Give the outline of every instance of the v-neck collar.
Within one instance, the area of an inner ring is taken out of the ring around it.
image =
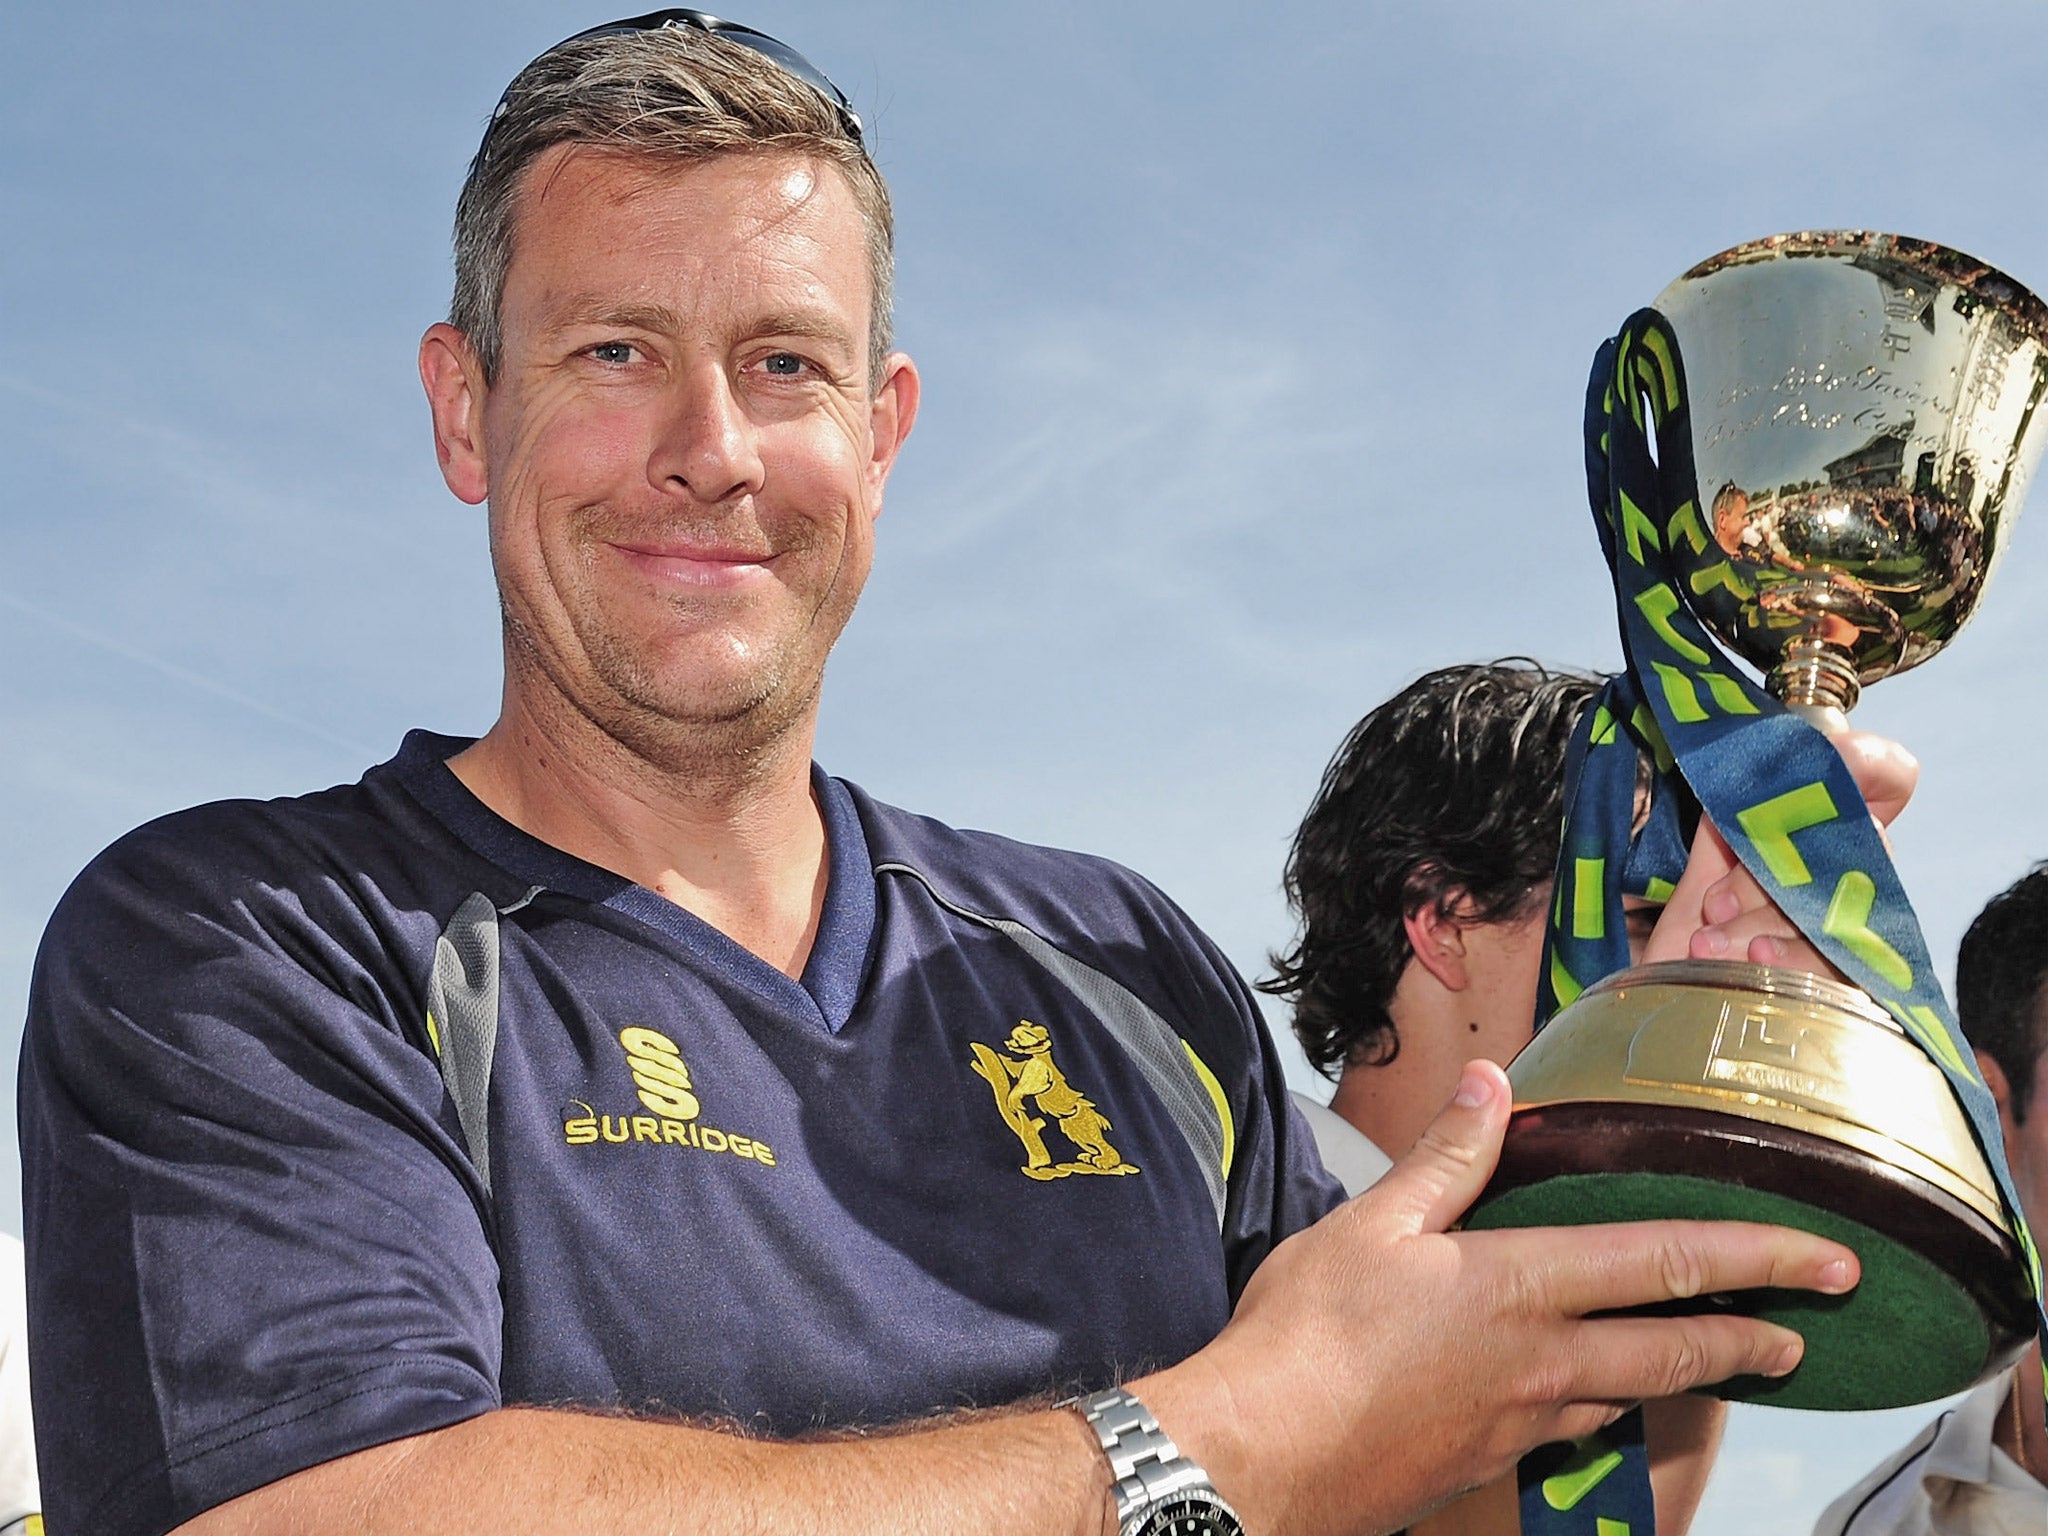
[[[791,978],[701,918],[651,890],[534,837],[496,813],[473,794],[447,764],[473,741],[416,729],[408,733],[390,767],[423,807],[475,853],[529,884],[605,906],[651,928],[688,950],[702,963],[776,1007],[805,1018],[836,1035],[854,1012],[871,950],[876,916],[875,879],[867,841],[849,788],[813,764],[810,783],[824,823],[828,868],[827,887],[817,929],[800,979]]]

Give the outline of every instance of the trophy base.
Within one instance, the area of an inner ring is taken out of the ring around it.
[[[1465,1225],[1477,1229],[1675,1218],[1755,1221],[1801,1228],[1843,1243],[1858,1253],[1863,1275],[1855,1291],[1835,1298],[1791,1289],[1738,1292],[1646,1309],[1667,1313],[1725,1310],[1768,1319],[1801,1333],[1807,1346],[1801,1363],[1787,1378],[1739,1378],[1705,1390],[1723,1398],[1790,1408],[1848,1411],[1908,1405],[1960,1392],[2013,1362],[2034,1332],[2034,1307],[2010,1239],[1970,1206],[1926,1180],[1828,1138],[1738,1115],[1667,1105],[1577,1101],[1517,1110],[1498,1171]]]

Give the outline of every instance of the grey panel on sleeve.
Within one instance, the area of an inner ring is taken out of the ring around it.
[[[487,1194],[491,1186],[488,1108],[490,1079],[500,1020],[500,916],[523,908],[542,888],[535,886],[517,902],[501,910],[483,892],[474,892],[460,905],[437,940],[428,994],[439,1064],[474,1164]]]
[[[1131,1059],[1167,1109],[1199,1166],[1215,1209],[1220,1231],[1225,1214],[1224,1133],[1222,1118],[1197,1073],[1181,1037],[1163,1017],[1114,978],[1070,956],[1030,928],[1016,921],[977,912],[947,898],[923,872],[898,861],[875,865],[876,873],[902,873],[917,879],[946,910],[1003,934],[1077,996]]]

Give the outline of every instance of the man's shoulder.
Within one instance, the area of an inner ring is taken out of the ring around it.
[[[879,889],[911,887],[965,921],[1005,932],[1026,964],[1050,967],[1083,990],[1133,998],[1152,1014],[1166,1020],[1212,1064],[1236,1073],[1268,1055],[1252,993],[1224,953],[1177,904],[1148,879],[1107,858],[967,829],[883,805],[850,786],[861,816]]]
[[[92,860],[71,885],[51,918],[51,937],[145,912],[174,912],[193,918],[286,908],[309,911],[338,901],[352,906],[426,882],[461,855],[453,841],[409,794],[389,763],[372,768],[358,781],[287,798],[219,800],[160,816],[119,837]]]
[[[1027,842],[989,831],[962,828],[877,801],[850,784],[877,874],[906,873],[923,880],[937,898],[974,916],[1018,922],[1056,942],[1058,934],[1102,942],[1119,936],[1156,937],[1164,930],[1208,943],[1185,913],[1150,880],[1114,860],[1094,854]]]
[[[287,877],[293,869],[329,853],[354,848],[373,851],[404,836],[395,824],[389,795],[373,788],[367,780],[295,796],[270,799],[228,799],[201,804],[162,815],[117,838],[88,865],[80,880],[90,884],[146,873],[153,879],[186,877],[208,883],[242,873]]]

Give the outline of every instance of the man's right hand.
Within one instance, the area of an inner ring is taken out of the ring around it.
[[[1504,1474],[1531,1447],[1593,1432],[1640,1399],[1668,1396],[1739,1374],[1781,1375],[1795,1367],[1804,1345],[1791,1330],[1726,1313],[1650,1318],[1595,1314],[1761,1285],[1843,1293],[1857,1283],[1858,1263],[1850,1249],[1795,1230],[1732,1222],[1666,1222],[1470,1233],[1449,1231],[1492,1175],[1510,1110],[1509,1086],[1497,1065],[1467,1065],[1456,1096],[1409,1155],[1373,1188],[1276,1250],[1252,1279],[1227,1330],[1195,1357],[1132,1386],[1186,1453],[1202,1464],[1254,1533],[1331,1533],[1394,1530],[1458,1493]]]

